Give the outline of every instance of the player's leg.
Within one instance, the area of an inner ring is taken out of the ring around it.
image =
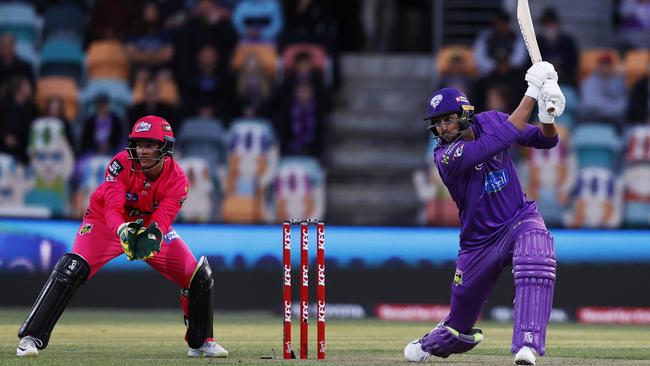
[[[468,352],[484,339],[481,330],[473,327],[481,312],[486,299],[496,283],[503,266],[502,259],[499,254],[499,246],[495,245],[475,250],[461,252],[457,263],[457,267],[452,286],[451,307],[450,314],[435,328],[423,337],[408,344],[404,351],[406,359],[410,361],[425,361],[429,355],[445,358],[452,354]]]
[[[165,238],[160,252],[147,261],[152,267],[181,287],[181,306],[184,312],[187,329],[185,338],[190,348],[187,355],[194,357],[202,356],[211,357],[228,357],[228,352],[213,340],[213,308],[212,303],[214,282],[211,269],[206,257],[201,257],[198,263],[186,244],[172,229],[169,233],[165,234]]]
[[[556,263],[553,239],[550,233],[546,229],[535,228],[519,234],[514,244],[513,259],[513,269],[515,284],[514,325],[512,343],[512,352],[517,354],[514,361],[518,364],[534,364],[535,358],[531,348],[535,350],[540,356],[545,354],[545,346],[546,330],[551,311],[556,273]]]
[[[20,328],[18,335],[21,339],[17,351],[17,356],[36,356],[39,350],[46,348],[53,328],[79,286],[92,276],[109,260],[122,253],[119,243],[111,243],[117,240],[108,234],[108,229],[85,222],[80,226],[71,253],[66,254],[59,259],[46,283],[41,290],[27,318]]]
[[[52,329],[63,312],[67,304],[77,290],[78,286],[86,280],[90,272],[90,268],[84,258],[74,253],[68,253],[60,258],[37,298],[27,318],[19,329],[18,335],[21,339],[17,349],[17,356],[38,356],[38,351],[47,347]]]

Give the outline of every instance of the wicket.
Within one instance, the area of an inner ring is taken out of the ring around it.
[[[291,308],[292,301],[291,286],[291,225],[300,224],[300,274],[301,278],[300,287],[300,359],[308,359],[308,333],[309,299],[308,293],[309,287],[309,224],[315,224],[317,233],[317,254],[316,258],[317,278],[317,285],[316,289],[317,301],[317,359],[325,359],[326,350],[325,333],[325,227],[324,221],[314,220],[288,220],[283,223],[283,308],[284,312],[283,333],[284,337],[283,350],[283,359],[289,359],[296,358],[292,349],[291,338],[291,323],[292,319]]]

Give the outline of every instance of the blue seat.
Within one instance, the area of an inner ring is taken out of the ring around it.
[[[33,45],[37,43],[38,39],[40,19],[32,5],[26,2],[9,3],[0,4],[0,34],[7,32],[13,34],[17,40],[26,41]]]
[[[95,113],[95,104],[94,100],[97,95],[101,93],[107,93],[110,97],[110,109],[123,120],[126,120],[127,112],[132,100],[131,95],[131,91],[128,85],[125,81],[116,79],[93,79],[88,81],[87,85],[82,92],[80,98],[83,110],[83,115],[87,117]]]
[[[217,119],[195,118],[189,118],[184,121],[180,130],[177,136],[177,142],[176,146],[183,157],[200,157],[206,159],[212,169],[211,172],[216,179],[217,168],[225,166],[227,158],[226,143],[226,132],[221,121]]]
[[[561,88],[566,100],[566,104],[565,109],[562,115],[556,119],[556,122],[564,125],[569,128],[573,125],[576,120],[576,116],[579,102],[578,94],[575,88],[571,86],[567,85],[562,85]]]
[[[78,83],[80,82],[84,63],[84,54],[80,43],[75,41],[64,39],[51,39],[46,41],[41,50],[41,63],[40,68],[41,72],[41,76],[65,76],[74,78]]]
[[[650,226],[650,204],[646,203],[638,202],[628,202],[625,204],[624,217],[624,223],[627,225],[637,227],[646,227]]]
[[[577,154],[579,168],[594,166],[606,168],[615,171],[617,166],[618,153],[620,146],[619,139],[615,131],[614,127],[608,125],[596,123],[584,123],[577,127],[573,132],[572,140],[573,146]]]
[[[44,15],[44,23],[43,36],[45,40],[49,39],[53,36],[72,39],[82,42],[87,18],[79,7],[72,5],[61,4],[48,7]]]

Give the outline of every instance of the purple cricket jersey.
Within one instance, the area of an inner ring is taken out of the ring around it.
[[[473,141],[457,141],[450,144],[442,144],[434,150],[435,162],[442,178],[458,208],[461,222],[460,245],[461,249],[478,248],[493,243],[508,231],[509,226],[517,219],[532,214],[538,214],[535,203],[527,200],[518,179],[514,165],[508,151],[514,141],[524,146],[549,149],[557,145],[558,137],[545,138],[539,128],[531,125],[526,125],[524,131],[520,131],[508,121],[509,115],[495,111],[488,111],[476,115],[471,127],[476,137]]]

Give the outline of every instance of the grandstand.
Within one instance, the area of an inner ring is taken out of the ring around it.
[[[441,85],[463,88],[480,111],[493,108],[509,113],[525,85],[522,79],[529,62],[512,17],[513,1],[415,1],[382,10],[395,16],[368,18],[371,1],[355,5],[313,1],[319,12],[300,12],[293,1],[260,0],[173,2],[158,1],[126,2],[94,1],[0,1],[0,153],[1,215],[15,217],[81,218],[90,193],[100,184],[103,167],[112,155],[124,148],[131,124],[145,114],[160,114],[170,122],[178,139],[176,157],[189,175],[192,194],[179,218],[185,222],[271,223],[295,216],[318,216],[333,224],[457,226],[453,202],[431,169],[429,136],[421,119],[430,92]],[[556,65],[567,101],[566,113],[559,120],[562,142],[551,151],[516,151],[523,187],[538,204],[549,225],[568,227],[647,227],[650,223],[650,107],[648,88],[650,30],[633,22],[633,13],[614,0],[564,2],[547,0],[530,4],[543,56]],[[497,23],[505,21],[512,31],[501,34]],[[495,53],[502,48],[510,53],[505,56]],[[563,47],[556,45],[558,33]]]

